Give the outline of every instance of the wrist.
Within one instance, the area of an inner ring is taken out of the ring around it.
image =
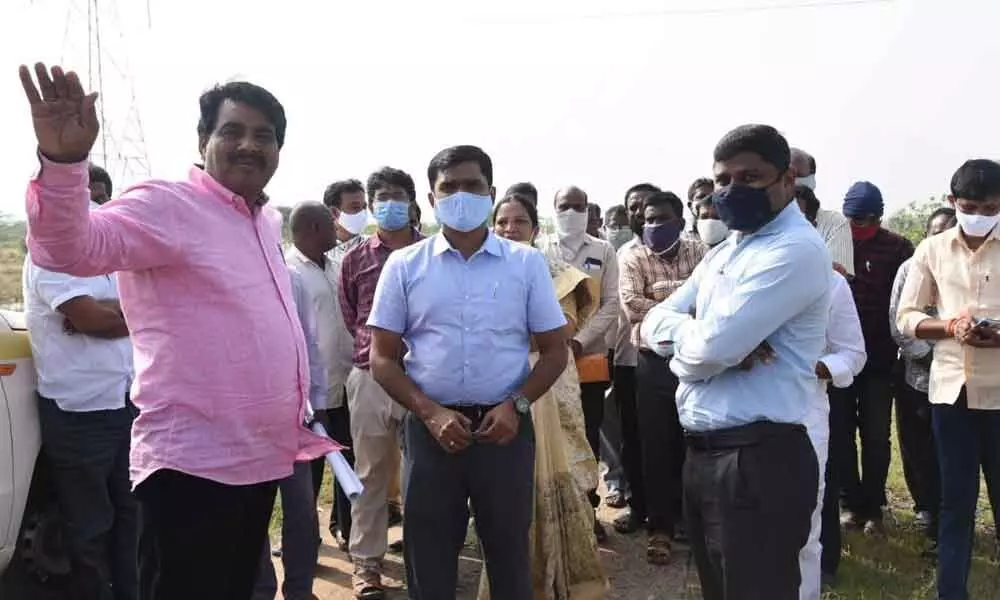
[[[511,403],[516,413],[522,416],[524,416],[530,413],[531,402],[522,392],[516,392],[506,397],[505,402]]]

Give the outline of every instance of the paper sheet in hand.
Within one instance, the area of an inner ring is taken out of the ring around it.
[[[352,502],[358,498],[363,491],[363,486],[357,475],[350,466],[340,451],[329,452],[325,457],[332,470],[337,481],[348,498]],[[321,423],[316,422],[312,424],[312,431],[317,434],[328,438],[329,436],[327,432]]]

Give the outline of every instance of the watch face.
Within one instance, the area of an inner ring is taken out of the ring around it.
[[[525,414],[530,410],[530,402],[525,397],[521,396],[515,400],[515,407],[516,411],[520,413]]]

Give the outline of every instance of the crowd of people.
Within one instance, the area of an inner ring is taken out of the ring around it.
[[[743,125],[726,134],[713,150],[713,177],[694,180],[684,200],[650,183],[634,184],[606,214],[577,186],[554,193],[555,233],[544,235],[536,186],[520,182],[497,198],[491,158],[477,146],[455,146],[436,153],[427,166],[428,198],[441,232],[424,237],[414,178],[394,167],[329,185],[321,202],[297,204],[287,220],[291,243],[283,249],[282,220],[264,191],[278,164],[287,124],[283,107],[269,91],[246,82],[230,82],[202,94],[197,132],[201,160],[183,181],[148,180],[113,197],[111,178],[87,159],[100,127],[94,101],[74,73],[40,64],[20,71],[37,138],[39,173],[29,184],[24,299],[37,369],[43,452],[51,464],[80,599],[274,599],[277,589],[267,531],[277,493],[281,494],[284,599],[310,599],[320,543],[317,503],[328,452],[343,451],[364,486],[353,499],[336,482],[329,531],[353,563],[352,588],[357,599],[384,598],[388,528],[402,522],[407,594],[414,600],[455,598],[459,556],[472,518],[485,562],[478,597],[503,600],[603,598],[609,586],[598,552],[609,536],[595,514],[601,501],[624,510],[611,526],[623,535],[645,531],[649,564],[669,565],[680,543],[690,548],[706,600],[819,600],[823,584],[835,585],[844,527],[883,537],[893,398],[907,483],[937,564],[939,599],[966,599],[981,466],[993,499],[1000,480],[1000,374],[991,371],[1000,347],[1000,275],[989,277],[1000,256],[1000,163],[968,160],[953,174],[948,206],[934,212],[919,247],[883,226],[884,202],[878,186],[864,180],[849,187],[839,212],[819,208],[815,159],[767,125]],[[607,465],[601,499],[599,461]]]

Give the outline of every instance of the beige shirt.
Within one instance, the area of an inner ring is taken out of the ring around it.
[[[975,253],[970,250],[961,236],[958,226],[924,240],[917,248],[899,301],[897,325],[903,335],[913,337],[920,322],[930,317],[927,309],[936,305],[940,319],[954,318],[967,309],[975,317],[1000,318],[1000,233],[996,229]],[[929,389],[930,402],[938,404],[954,404],[964,385],[967,392],[968,408],[974,409],[1000,410],[1000,348],[978,348],[959,344],[955,339],[943,339],[936,342],[930,374]]]
[[[619,276],[616,252],[609,242],[585,234],[574,243],[565,240],[561,242],[556,235],[549,236],[541,247],[547,255],[564,260],[600,282],[599,308],[580,328],[574,338],[582,347],[585,354],[596,354],[605,353],[614,346],[618,330],[619,308],[618,283]]]

